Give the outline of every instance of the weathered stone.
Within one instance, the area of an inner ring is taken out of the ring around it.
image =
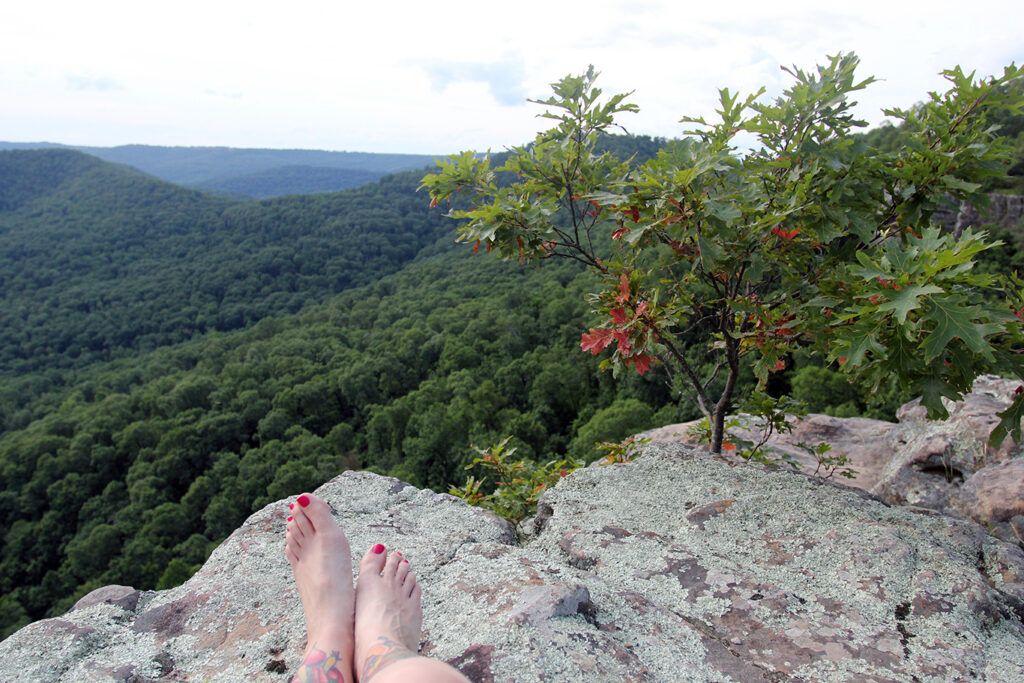
[[[1009,406],[1021,382],[985,375],[976,380],[971,392],[958,402],[945,401],[950,417],[942,421],[929,421],[919,400],[907,403],[897,411],[898,424],[862,418],[837,418],[813,413],[795,421],[792,432],[771,435],[765,445],[768,452],[777,456],[788,456],[807,473],[815,473],[817,462],[796,444],[828,443],[832,447],[829,456],[846,456],[855,475],[852,479],[833,477],[839,483],[868,491],[890,503],[939,511],[975,520],[1006,541],[1024,542],[1024,464],[1020,446],[1011,437],[994,447],[988,443],[991,432],[999,422],[998,413]],[[665,426],[642,434],[655,441],[697,444],[687,431],[695,422]],[[739,437],[756,443],[762,437],[752,416],[739,415],[741,427],[732,431]]]
[[[843,478],[844,484],[868,490],[878,483],[883,469],[892,456],[892,449],[887,440],[890,431],[897,428],[898,424],[866,418],[840,418],[819,414],[810,414],[794,421],[792,432],[771,434],[764,447],[776,456],[787,456],[796,462],[804,471],[814,472],[819,464],[808,452],[797,445],[803,443],[812,447],[824,442],[831,446],[830,456],[846,456],[855,474],[852,479]],[[699,445],[696,439],[688,435],[688,430],[700,420],[658,428],[645,432],[642,436],[658,441],[676,442],[695,446]],[[741,426],[733,431],[734,435],[757,444],[761,439],[761,433],[754,418],[747,415],[739,415]]]
[[[679,445],[653,444],[633,463],[585,468],[566,477],[546,494],[536,521],[537,535],[520,547],[509,524],[457,500],[367,473],[346,473],[318,489],[348,533],[356,556],[378,541],[405,553],[424,587],[424,654],[453,664],[474,681],[703,681],[1024,680],[1024,608],[1024,554],[969,521],[890,507],[862,492],[782,469],[742,464]],[[0,680],[281,681],[298,665],[305,644],[301,608],[283,552],[285,505],[282,501],[255,514],[218,549],[192,579],[172,591],[140,592],[114,586],[90,595],[65,616],[30,624],[0,644]]]
[[[966,227],[978,228],[989,225],[998,225],[1005,228],[1019,226],[1024,220],[1024,197],[991,192],[988,197],[990,202],[981,212],[967,201],[955,202],[951,199],[932,214],[932,222],[942,226],[951,231],[962,232]]]

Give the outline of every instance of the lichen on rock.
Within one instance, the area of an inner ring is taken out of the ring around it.
[[[561,480],[543,498],[535,535],[520,546],[509,523],[457,500],[369,473],[347,472],[318,489],[347,533],[357,555],[376,542],[403,551],[424,587],[423,653],[449,662],[475,681],[569,681],[574,680],[699,681],[1024,680],[1024,557],[1018,548],[994,538],[974,522],[892,506],[862,492],[782,469],[747,465],[683,445],[660,442],[632,463],[582,469]],[[30,624],[0,644],[0,680],[139,680],[284,681],[299,663],[305,643],[301,608],[283,552],[284,501],[259,511],[219,547],[194,577],[174,590],[152,592],[112,586],[97,590],[61,617]]]

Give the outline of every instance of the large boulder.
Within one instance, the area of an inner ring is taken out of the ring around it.
[[[984,375],[976,379],[971,392],[958,402],[947,401],[948,420],[929,420],[919,399],[906,404],[897,411],[898,423],[862,418],[838,418],[815,413],[796,420],[792,432],[773,434],[766,443],[767,453],[791,458],[806,472],[815,472],[816,462],[799,444],[829,443],[832,448],[828,455],[845,455],[856,475],[840,479],[841,483],[873,493],[889,503],[922,507],[974,520],[1004,540],[1024,543],[1024,465],[1019,444],[1009,437],[995,447],[989,445],[989,435],[999,422],[998,413],[1008,407],[1022,382]],[[694,422],[661,427],[643,434],[652,440],[696,444],[696,439],[688,433]],[[741,415],[735,435],[757,443],[761,435],[756,419]]]
[[[821,414],[810,414],[794,420],[792,432],[772,433],[765,445],[766,453],[773,457],[787,456],[805,472],[812,473],[818,469],[816,460],[799,443],[813,447],[822,442],[831,445],[830,456],[846,456],[854,473],[852,478],[843,477],[843,483],[869,491],[880,481],[883,470],[892,458],[893,451],[888,438],[890,432],[900,426],[895,423],[866,418],[839,418]],[[653,440],[680,443],[695,446],[700,445],[696,437],[691,434],[691,429],[701,421],[696,421],[666,426],[645,432],[642,436]],[[749,415],[738,415],[739,427],[731,430],[734,435],[749,442],[758,443],[762,437],[759,420]],[[821,476],[826,476],[825,470],[817,470]]]
[[[1024,681],[1024,553],[992,537],[974,522],[887,505],[867,493],[794,472],[746,464],[678,444],[649,444],[644,455],[631,463],[585,468],[566,477],[543,497],[533,536],[520,546],[509,524],[457,500],[367,473],[346,473],[320,488],[359,554],[376,541],[403,550],[424,586],[424,654],[452,663],[474,681],[890,681]],[[301,609],[283,552],[284,502],[257,512],[217,550],[195,576],[177,589],[155,592],[110,586],[93,593],[62,617],[30,624],[0,644],[0,680],[284,681],[299,663],[304,644]]]

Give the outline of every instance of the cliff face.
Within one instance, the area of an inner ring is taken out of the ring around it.
[[[1024,552],[989,535],[974,522],[887,505],[865,492],[784,470],[742,464],[679,444],[654,443],[633,463],[585,468],[564,479],[543,498],[535,535],[520,547],[509,524],[457,500],[368,473],[347,472],[318,489],[348,533],[356,556],[377,541],[404,552],[424,587],[424,653],[452,663],[475,681],[592,680],[625,681],[1024,680]],[[252,515],[186,584],[168,591],[142,592],[119,586],[97,590],[66,615],[29,625],[0,644],[0,680],[285,681],[300,661],[305,639],[300,605],[283,552],[286,505],[283,501]]]
[[[955,210],[952,206],[941,208],[932,215],[932,221],[958,233],[968,226],[976,228],[986,225],[998,225],[1004,228],[1008,227],[1019,226],[1024,222],[1024,197],[1016,195],[992,194],[988,196],[991,203],[980,211],[968,202],[960,202]]]

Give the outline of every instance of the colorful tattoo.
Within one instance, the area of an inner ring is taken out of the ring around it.
[[[384,668],[397,661],[418,656],[407,648],[383,636],[379,636],[379,644],[370,647],[363,664],[362,673],[359,679],[361,683],[365,683],[373,676]]]
[[[341,656],[338,651],[332,651],[329,655],[323,651],[318,649],[314,645],[304,660],[301,666],[291,679],[291,683],[346,683],[343,674],[339,667]]]

